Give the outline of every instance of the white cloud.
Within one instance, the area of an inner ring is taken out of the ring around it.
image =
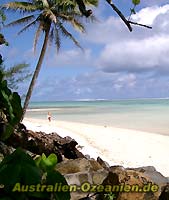
[[[160,77],[158,78],[149,74],[149,75],[126,73],[107,73],[100,71],[96,71],[92,73],[88,73],[68,79],[64,79],[58,80],[55,83],[51,77],[45,80],[40,82],[40,83],[34,92],[34,100],[41,100],[43,96],[43,100],[49,100],[49,95],[45,95],[50,93],[50,101],[51,100],[64,100],[87,99],[108,99],[121,98],[154,97],[164,97],[168,96],[169,90],[169,78],[167,77],[164,78]]]
[[[11,46],[7,47],[4,45],[3,44],[0,48],[2,54],[4,58],[9,60],[14,58],[15,57],[20,55],[20,53],[18,49],[14,47],[9,47]]]
[[[24,52],[26,53],[23,54],[23,58],[27,60],[32,60],[36,58],[37,60],[38,58],[39,52],[37,53],[38,52],[34,52],[34,50],[32,48],[30,49]]]
[[[141,0],[141,5],[146,6],[158,5],[161,6],[159,5],[164,5],[168,3],[168,0]]]
[[[126,75],[119,76],[115,82],[114,86],[117,87],[118,85],[118,89],[124,87],[128,86],[126,87],[131,88],[135,86],[136,84],[136,76],[133,74],[124,74]]]
[[[52,58],[48,56],[46,61],[49,66],[54,66],[58,67],[67,66],[84,66],[91,62],[91,51],[88,49],[86,49],[83,51],[79,49],[73,49],[69,50],[62,51],[58,54],[54,54],[54,56]]]
[[[152,25],[154,20],[156,19],[156,17],[162,14],[164,14],[168,12],[169,12],[169,5],[164,5],[166,6],[159,6],[161,7],[157,6],[149,7],[145,8],[140,11],[135,15],[132,15],[132,19],[138,22],[139,23],[147,24]]]
[[[95,72],[81,73],[74,77],[69,76],[69,78],[57,77],[53,74],[51,78],[49,76],[44,82],[40,82],[34,94],[34,98],[38,98],[38,93],[39,91],[40,100],[43,97],[48,100],[49,98],[46,93],[50,94],[50,100],[88,99],[100,99],[125,98],[148,97],[163,97],[168,96],[169,90],[169,78],[167,77],[169,70],[169,9],[169,5],[161,6],[157,6],[141,9],[133,18],[133,20],[143,23],[152,25],[153,29],[151,30],[145,28],[134,26],[131,34],[122,21],[117,17],[110,17],[101,22],[89,25],[87,31],[87,35],[82,35],[82,41],[87,45],[87,50],[83,52],[78,49],[65,50],[52,57],[48,55],[46,61],[49,66],[54,66],[58,67],[67,66],[95,66]]]
[[[86,35],[81,35],[88,41],[97,44],[106,44],[110,42],[111,41],[118,42],[120,37],[121,40],[123,40],[130,37],[131,35],[128,31],[124,24],[119,18],[111,16],[107,19],[93,24],[91,24],[88,26]]]
[[[101,44],[103,47],[100,53],[99,58],[95,63],[97,67],[102,70],[108,72],[118,72],[123,71],[131,73],[136,72],[140,72],[138,73],[149,71],[157,72],[165,74],[164,72],[169,71],[169,31],[169,5],[162,6],[156,6],[145,8],[141,10],[135,15],[132,17],[138,22],[146,24],[151,24],[153,28],[152,30],[135,26],[133,27],[133,31],[131,34],[120,19],[116,17],[110,17],[102,23],[93,25],[89,27],[88,34],[85,39],[96,44],[96,45]]]
[[[103,69],[110,72],[121,71],[143,72],[148,70],[165,70],[169,63],[169,56],[168,58],[169,52],[169,36],[154,36],[156,37],[146,38],[142,40],[132,40],[120,43],[106,45],[106,46],[102,53],[99,62],[98,60],[98,65]]]

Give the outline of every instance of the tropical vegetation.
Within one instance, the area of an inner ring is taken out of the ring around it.
[[[5,157],[0,164],[0,180],[1,188],[0,199],[9,200],[34,200],[38,199],[49,200],[59,200],[63,199],[66,200],[70,200],[70,192],[68,191],[65,192],[61,191],[55,191],[54,188],[57,184],[63,185],[68,187],[66,179],[59,172],[54,169],[57,163],[57,157],[55,154],[51,154],[47,157],[43,154],[35,159],[34,161],[31,156],[24,151],[22,149],[18,148],[11,154]],[[43,185],[43,191],[40,189]],[[45,186],[48,186],[45,190]]]
[[[30,72],[29,68],[29,64],[24,62],[22,63],[16,64],[10,67],[8,67],[2,63],[0,66],[0,70],[3,74],[4,75],[4,79],[7,80],[9,88],[13,90],[17,90],[18,89],[20,84],[24,81],[25,81],[30,78],[32,74]]]
[[[53,200],[62,200],[60,199],[70,200],[70,192],[61,192],[55,191],[50,187],[54,187],[57,184],[62,184],[68,187],[67,181],[62,174],[55,170],[55,167],[57,163],[57,156],[54,154],[50,154],[47,158],[45,154],[41,156],[36,156],[34,160],[30,155],[20,148],[17,148],[13,153],[8,155],[8,150],[6,156],[3,152],[4,158],[0,160],[0,199],[9,200],[34,200],[38,199]],[[11,136],[16,130],[22,116],[22,109],[20,96],[16,92],[12,92],[8,87],[7,81],[4,78],[4,74],[0,71],[0,128],[0,145],[1,149],[0,154],[0,158],[2,158],[1,151],[4,144]],[[49,185],[50,192],[47,190],[38,192],[36,189],[37,185],[42,186]],[[33,186],[33,191],[31,190]]]
[[[12,92],[10,88],[15,82],[21,80],[21,79],[15,77],[15,70],[9,69],[9,71],[4,68],[0,72],[0,142],[6,141],[14,132],[15,127],[19,124],[28,105],[32,92],[34,86],[42,65],[48,44],[53,41],[58,51],[61,44],[61,35],[67,37],[73,41],[77,46],[81,48],[81,46],[66,27],[64,23],[69,22],[75,28],[83,32],[84,28],[82,21],[83,16],[88,17],[92,14],[92,11],[85,8],[87,4],[96,6],[98,2],[95,0],[85,0],[84,2],[81,0],[64,0],[28,0],[25,2],[11,2],[3,5],[4,8],[21,12],[28,15],[8,24],[8,26],[17,25],[26,25],[20,30],[19,34],[32,27],[37,27],[34,42],[34,49],[36,49],[37,42],[41,32],[44,33],[44,39],[38,62],[27,94],[24,106],[24,112],[22,108],[20,96],[16,92]],[[24,185],[33,185],[40,184],[53,185],[57,183],[63,183],[63,185],[67,185],[65,178],[58,171],[54,170],[57,163],[57,157],[54,153],[46,157],[45,153],[35,159],[34,159],[24,151],[18,147],[12,154],[6,156],[0,164],[0,186],[4,186],[0,190],[0,199],[20,199],[18,200],[27,199],[46,199],[61,200],[59,199],[70,200],[70,192],[59,193],[57,192],[46,192],[40,193],[27,191],[23,193],[16,191],[12,191],[15,187],[17,183],[21,183]],[[138,0],[133,0],[134,6],[131,11],[131,14],[135,12],[135,6],[141,2]],[[0,44],[7,44],[3,35],[0,33]],[[3,25],[5,18],[3,11],[0,15],[2,19],[1,24]],[[112,2],[108,1],[109,4],[117,11]],[[110,194],[106,198],[112,199],[114,195]],[[17,69],[22,71],[23,66],[19,66]],[[0,64],[2,67],[2,57],[0,58]],[[12,76],[7,82],[10,73]],[[26,63],[25,67],[29,67]],[[17,85],[13,88],[16,89]],[[10,85],[10,81],[11,79],[11,86]]]
[[[21,18],[8,24],[8,26],[21,25],[26,25],[19,31],[18,35],[19,34],[27,30],[31,27],[37,27],[34,40],[34,49],[36,49],[37,42],[41,32],[44,33],[44,39],[42,47],[38,61],[28,90],[24,104],[23,109],[23,117],[27,107],[32,94],[33,89],[37,78],[39,74],[46,51],[48,43],[53,42],[56,46],[57,50],[59,50],[61,43],[61,38],[60,40],[61,35],[67,37],[74,42],[76,46],[80,47],[78,42],[66,27],[66,23],[70,23],[74,28],[79,30],[83,32],[84,31],[84,27],[81,20],[83,16],[80,12],[78,8],[84,12],[86,11],[82,0],[81,3],[77,4],[76,1],[64,0],[54,1],[56,0],[31,0],[23,2],[10,2],[2,6],[3,7],[9,10],[16,11],[23,13],[28,15]],[[97,0],[85,0],[85,4],[97,6]]]
[[[34,51],[36,48],[37,42],[39,38],[41,33],[44,33],[44,38],[38,61],[26,96],[23,108],[23,113],[22,120],[23,118],[29,103],[32,93],[35,84],[37,79],[44,59],[48,44],[54,43],[58,52],[61,44],[61,36],[67,37],[74,42],[75,45],[81,48],[81,47],[77,40],[73,36],[71,32],[67,28],[66,23],[70,23],[74,28],[84,32],[84,26],[82,22],[83,16],[88,17],[92,15],[92,9],[87,10],[86,6],[98,6],[98,0],[28,0],[26,1],[17,1],[9,2],[1,7],[9,10],[16,11],[27,15],[15,21],[11,22],[8,26],[23,25],[24,27],[17,33],[19,34],[27,30],[32,27],[36,27],[36,31],[34,39]],[[130,31],[132,31],[131,24],[139,25],[141,24],[134,23],[126,19],[120,11],[114,4],[111,0],[106,0],[107,2],[112,8],[119,16],[124,22]],[[140,0],[132,0],[134,6],[131,10],[131,15],[135,13],[135,8],[140,2]],[[3,19],[5,17],[2,15]]]

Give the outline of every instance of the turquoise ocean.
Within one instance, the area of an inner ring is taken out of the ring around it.
[[[110,126],[128,129],[133,129],[143,131],[169,135],[169,99],[135,99],[131,100],[117,100],[107,101],[103,100],[91,101],[67,101],[45,102],[31,102],[27,111],[25,117],[29,118],[40,119],[47,119],[47,113],[50,112],[53,120],[58,121],[56,120],[63,121],[78,122],[96,125],[106,126]]]

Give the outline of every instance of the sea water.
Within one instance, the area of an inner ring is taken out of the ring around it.
[[[133,129],[143,131],[156,133],[169,135],[169,99],[134,99],[130,100],[117,100],[107,101],[103,100],[91,101],[67,101],[45,102],[31,102],[28,109],[26,113],[26,118],[47,119],[47,113],[50,112],[52,116],[52,120],[59,121],[65,121],[78,122],[97,125],[106,126],[110,126],[128,129]]]

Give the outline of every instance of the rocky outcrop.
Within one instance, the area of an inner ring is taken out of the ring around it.
[[[126,169],[121,166],[113,166],[109,168],[109,173],[105,180],[103,181],[103,185],[107,184],[112,186],[117,185],[122,186],[118,188],[117,187],[118,193],[117,191],[113,192],[115,195],[115,199],[120,200],[136,199],[139,200],[158,200],[162,192],[162,188],[163,188],[167,185],[168,181],[169,180],[160,174],[162,173],[157,172],[154,167],[144,167],[132,169],[133,168],[126,168]],[[103,197],[103,193],[98,195],[98,200],[104,199]],[[113,176],[117,178],[116,182],[115,183],[112,177],[114,177]]]
[[[162,191],[160,195],[159,200],[169,200],[169,183],[167,183],[167,186],[166,184],[163,188],[162,186]]]
[[[58,164],[56,168],[59,171],[64,175],[69,185],[75,185],[80,186],[87,182],[89,187],[95,186],[95,191],[89,191],[85,193],[81,191],[72,192],[71,194],[72,200],[89,200],[93,199],[100,200],[106,200],[111,198],[117,200],[168,200],[169,196],[169,182],[168,178],[164,177],[161,173],[157,172],[155,168],[150,166],[146,167],[134,168],[125,168],[121,166],[113,166],[109,167],[100,157],[98,162],[92,159],[80,158],[73,160],[66,160]],[[100,192],[101,187],[104,189]]]
[[[87,183],[89,187],[89,185],[100,185],[107,176],[108,175],[108,171],[103,168],[98,162],[92,159],[89,160],[85,158],[77,158],[79,159],[71,160],[66,160],[62,162],[57,164],[56,169],[57,170],[64,175],[69,185],[74,185],[74,184],[81,187],[84,183]],[[88,191],[84,192],[82,190],[84,189],[80,189],[80,190],[71,193],[71,199],[76,200],[77,200],[86,196],[91,191],[87,192]]]
[[[29,151],[35,154],[41,155],[43,153],[48,156],[52,153],[56,154],[58,158],[59,163],[63,160],[63,157],[70,159],[73,159],[85,157],[76,147],[77,143],[78,144],[75,140],[70,137],[65,137],[63,138],[56,133],[53,133],[47,134],[43,132],[34,132],[30,130],[27,130],[25,126],[21,123],[19,126],[11,136],[9,139],[5,141],[6,144],[15,148],[20,147]]]
[[[6,146],[1,142],[0,145],[0,152],[3,158],[3,155],[9,154],[13,149],[19,146],[31,152],[28,154],[40,154],[45,153],[47,156],[51,153],[55,153],[58,157],[59,162],[56,167],[56,171],[57,170],[64,175],[69,185],[76,185],[78,190],[71,192],[71,200],[106,200],[110,199],[115,200],[169,200],[169,178],[165,177],[152,166],[135,168],[125,168],[122,166],[110,166],[99,157],[95,160],[90,158],[85,157],[77,148],[77,142],[73,139],[69,137],[62,138],[57,133],[46,134],[42,132],[35,132],[27,130],[21,126],[19,132],[18,130],[7,140],[7,144],[13,147]],[[0,153],[0,159],[2,158]]]

